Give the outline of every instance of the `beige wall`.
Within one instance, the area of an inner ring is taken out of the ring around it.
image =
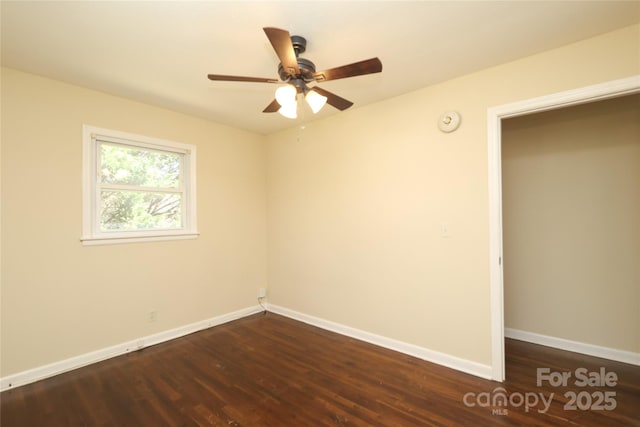
[[[254,305],[257,288],[266,285],[266,169],[263,137],[180,114],[8,69],[2,70],[2,376],[47,364]],[[82,128],[85,124],[197,145],[197,182],[199,238],[195,240],[84,247],[79,240],[82,230]],[[157,322],[148,323],[147,312],[157,310]]]
[[[359,108],[307,125],[304,130],[293,129],[268,136],[268,174],[269,290],[271,303],[486,365],[491,363],[488,206],[487,108],[503,104],[639,74],[639,26],[634,26],[439,84],[373,105]],[[436,124],[439,115],[448,110],[457,110],[463,118],[459,130],[450,134],[439,133]],[[440,225],[447,222],[451,236],[441,238]]]
[[[505,327],[623,350],[640,352],[640,94],[507,120],[503,124],[503,196]]]

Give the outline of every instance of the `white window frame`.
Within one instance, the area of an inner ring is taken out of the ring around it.
[[[189,239],[197,238],[196,193],[196,147],[191,145],[87,125],[83,125],[83,233],[81,240],[83,245],[96,245],[143,242]],[[182,158],[181,193],[183,201],[182,206],[182,227],[178,229],[115,231],[103,232],[100,228],[100,199],[98,195],[100,188],[98,176],[99,172],[100,154],[98,148],[99,144],[105,142],[146,149],[180,154]]]

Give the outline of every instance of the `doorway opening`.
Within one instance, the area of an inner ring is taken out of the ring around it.
[[[492,378],[497,381],[505,381],[504,314],[503,228],[502,205],[502,120],[515,117],[618,97],[636,93],[640,93],[640,76],[628,78],[550,95],[495,107],[488,110],[489,195],[490,239],[490,278],[491,300],[492,356]]]

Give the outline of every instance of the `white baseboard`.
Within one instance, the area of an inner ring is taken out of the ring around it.
[[[640,353],[621,350],[590,344],[553,337],[525,331],[509,328],[505,328],[504,333],[505,337],[527,342],[533,343],[588,355],[626,363],[640,366]]]
[[[491,366],[482,364],[442,353],[418,346],[371,333],[344,325],[308,315],[276,305],[268,304],[268,311],[288,317],[314,326],[334,332],[389,349],[396,351],[463,372],[486,379],[492,379],[492,370]]]
[[[255,306],[169,330],[143,337],[105,348],[0,378],[0,391],[6,390],[54,376],[62,373],[157,344],[181,337],[189,334],[258,313],[264,310],[262,306]],[[291,310],[280,306],[270,304],[266,306],[269,311],[281,315],[334,332],[419,358],[434,363],[487,379],[491,379],[492,371],[491,366],[482,364],[442,353],[347,326]]]
[[[257,306],[247,308],[183,326],[126,342],[39,367],[0,378],[0,391],[27,384],[114,357],[177,338],[205,329],[219,325],[263,311],[263,307]]]

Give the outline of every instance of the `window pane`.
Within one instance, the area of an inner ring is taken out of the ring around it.
[[[111,184],[132,185],[159,188],[178,188],[180,179],[181,155],[176,153],[154,151],[140,148],[101,143],[101,159],[100,181],[104,184]]]
[[[155,229],[179,229],[183,227],[182,220],[182,201],[181,194],[171,193],[124,191],[109,191],[101,191],[101,204],[100,227],[101,231],[129,231]]]

